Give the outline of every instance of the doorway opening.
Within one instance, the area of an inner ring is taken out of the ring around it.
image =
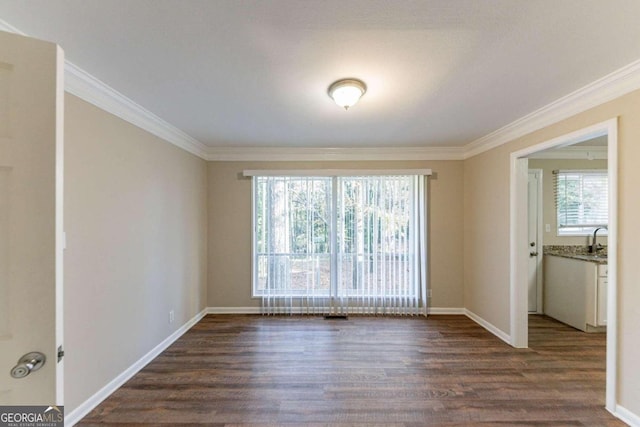
[[[543,204],[544,206],[543,193],[544,170],[539,168],[532,168],[530,167],[528,171],[528,200],[527,204],[528,216],[528,245],[529,250],[528,267],[528,312],[531,314],[543,314],[543,274],[542,270],[543,248],[544,243],[542,230],[544,219]]]
[[[553,149],[562,149],[566,151],[575,151],[575,145],[599,138],[606,138],[606,160],[608,179],[608,279],[606,310],[607,314],[606,363],[606,408],[613,413],[615,409],[616,376],[617,296],[617,141],[617,119],[611,119],[563,136],[511,153],[510,166],[510,237],[511,343],[514,347],[523,348],[528,347],[528,335],[530,248],[528,220],[529,216],[529,160]]]

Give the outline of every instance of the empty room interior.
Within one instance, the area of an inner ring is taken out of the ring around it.
[[[19,420],[11,408],[32,404],[69,425],[347,426],[508,425],[640,426],[640,248],[640,29],[638,0],[323,0],[0,0],[0,421]]]

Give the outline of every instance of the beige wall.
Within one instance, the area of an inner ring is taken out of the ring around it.
[[[529,159],[529,169],[542,169],[543,182],[543,245],[587,245],[591,244],[591,238],[587,236],[557,236],[557,217],[555,208],[553,170],[568,170],[607,169],[607,159],[594,160],[562,159]],[[607,244],[607,240],[606,236],[598,235],[598,243]],[[550,224],[550,232],[544,231],[544,224]]]
[[[416,168],[431,168],[435,174],[430,180],[429,196],[430,200],[430,280],[432,291],[431,306],[463,308],[463,286],[462,261],[463,235],[461,226],[463,219],[462,202],[463,180],[462,161],[414,161],[410,162],[209,162],[209,260],[208,305],[212,307],[258,307],[261,301],[251,298],[251,179],[242,177],[243,169],[332,169],[347,168],[351,169]]]
[[[618,248],[619,252],[618,271],[618,315],[619,333],[618,398],[621,405],[636,414],[640,414],[640,369],[637,363],[640,358],[640,341],[637,327],[640,323],[640,270],[638,241],[640,241],[640,199],[638,191],[640,184],[640,169],[637,164],[640,154],[640,91],[632,93],[473,157],[464,162],[464,206],[465,210],[464,239],[465,307],[476,313],[505,332],[509,332],[509,170],[510,153],[521,149],[615,117],[619,117],[618,177],[619,183],[618,206]]]
[[[66,94],[65,129],[65,225],[67,240],[65,255],[65,407],[70,412],[152,349],[206,306],[206,235],[207,225],[206,162],[146,132],[71,95]],[[168,312],[175,309],[175,322],[169,325]]]

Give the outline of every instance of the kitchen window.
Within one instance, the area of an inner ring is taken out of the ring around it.
[[[603,227],[608,225],[608,175],[606,170],[559,170],[554,172],[554,180],[557,220],[557,236],[588,235],[597,227]]]

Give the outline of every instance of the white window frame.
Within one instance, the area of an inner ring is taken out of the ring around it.
[[[323,169],[321,170],[243,170],[243,176],[252,178],[262,176],[305,177],[331,177],[333,178],[351,176],[372,176],[421,175],[426,177],[432,175],[432,169],[405,169],[381,170],[375,169],[371,170],[331,169]],[[255,299],[259,299],[264,297],[263,293],[256,293],[257,269],[258,269],[256,239],[257,224],[256,195],[256,179],[252,179],[252,187],[251,191],[252,205],[252,230],[251,257],[252,261],[251,270],[251,298]],[[423,287],[426,287],[426,265],[421,270]],[[335,255],[335,250],[331,250],[332,266],[333,264],[333,259]],[[282,295],[282,296],[296,298],[296,295]],[[335,236],[329,236],[334,245]],[[331,274],[335,274],[333,267]],[[334,188],[336,181],[334,178]],[[333,211],[331,215],[336,215]]]
[[[608,173],[606,169],[590,169],[586,170],[558,170],[554,171],[554,178],[553,187],[555,203],[554,209],[556,224],[556,237],[574,237],[587,236],[591,235],[596,228],[608,227],[608,214],[607,217],[607,223],[581,224],[574,226],[576,227],[568,226],[562,227],[559,219],[559,205],[557,199],[557,177],[558,174],[578,174],[585,175],[589,174],[604,175],[608,182]],[[606,236],[608,232],[607,228],[604,228],[598,233],[602,236]],[[571,230],[571,228],[575,228],[577,230]]]

